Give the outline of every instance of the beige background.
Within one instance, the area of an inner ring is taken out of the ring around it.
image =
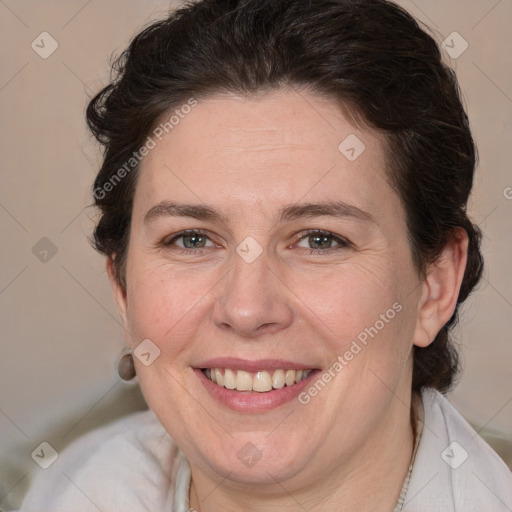
[[[85,130],[84,111],[87,100],[108,78],[110,54],[124,49],[130,37],[151,20],[165,16],[169,3],[155,0],[60,0],[0,0],[0,145],[0,228],[1,232],[0,259],[0,509],[16,505],[39,468],[29,455],[44,440],[59,451],[84,431],[144,405],[136,385],[119,382],[114,367],[123,347],[122,331],[101,260],[88,243],[94,217],[90,188],[100,160],[98,149]],[[457,331],[466,372],[451,398],[466,417],[489,435],[512,438],[512,320],[512,275],[510,271],[512,200],[512,123],[512,0],[401,0],[401,4],[434,29],[439,42],[456,30],[470,44],[458,59],[450,59],[459,76],[481,156],[471,213],[484,230],[487,270],[479,291],[462,311],[462,325]],[[42,31],[50,33],[60,46],[48,59],[42,59],[30,46]],[[58,251],[46,263],[39,260],[31,250],[42,237],[50,239]]]

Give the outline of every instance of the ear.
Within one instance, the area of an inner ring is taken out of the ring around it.
[[[114,296],[116,302],[118,307],[119,312],[122,318],[125,328],[127,324],[127,318],[126,314],[127,306],[127,301],[126,292],[121,285],[117,279],[115,274],[114,265],[114,261],[112,257],[108,257],[106,263],[106,268],[107,272]]]
[[[438,333],[451,317],[455,309],[467,262],[468,236],[464,228],[458,228],[453,234],[437,260],[427,268],[427,274],[421,285],[422,289],[421,296],[418,306],[418,316],[413,341],[416,346],[425,347],[432,343]]]

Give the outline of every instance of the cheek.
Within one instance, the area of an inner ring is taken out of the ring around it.
[[[378,266],[375,261],[373,265],[349,264],[331,269],[314,272],[295,280],[293,287],[300,302],[303,313],[321,334],[324,339],[329,341],[336,353],[341,353],[347,350],[353,340],[364,339],[366,332],[377,324],[378,331],[390,330],[388,327],[395,318],[397,306],[393,306],[400,298],[399,286],[391,276],[391,270],[380,262]],[[384,321],[379,315],[384,315]]]
[[[198,317],[208,299],[208,293],[214,287],[215,281],[214,276],[207,274],[181,273],[171,272],[169,267],[165,264],[154,264],[150,263],[132,267],[131,279],[128,284],[127,314],[132,347],[145,338],[149,338],[163,351],[178,351],[187,341],[184,336],[183,332],[198,325]]]

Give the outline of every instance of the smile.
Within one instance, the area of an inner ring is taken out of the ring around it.
[[[231,390],[251,392],[252,391],[262,393],[295,385],[308,377],[312,373],[313,369],[304,370],[282,369],[276,369],[270,372],[265,370],[253,372],[249,372],[242,370],[215,368],[202,369],[203,374],[211,381],[221,387]]]

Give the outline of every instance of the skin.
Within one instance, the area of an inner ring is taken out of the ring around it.
[[[427,346],[453,313],[466,262],[467,238],[463,230],[447,244],[437,263],[421,278],[413,265],[402,204],[385,177],[385,140],[376,130],[352,125],[333,101],[305,91],[283,90],[246,98],[228,94],[206,97],[144,158],[136,188],[126,270],[127,286],[124,290],[114,278],[111,260],[107,265],[116,300],[126,328],[126,342],[131,349],[148,337],[162,352],[150,367],[135,361],[140,384],[149,406],[186,455],[192,466],[191,507],[203,511],[234,510],[393,511],[411,458],[413,438],[410,420],[412,364],[412,346]],[[261,413],[236,412],[213,400],[193,370],[200,362],[215,357],[237,357],[250,360],[277,358],[306,364],[312,368],[327,369],[350,348],[352,341],[398,301],[403,308],[306,406],[295,400]],[[373,221],[325,216],[279,221],[276,213],[286,205],[342,200],[372,215]],[[225,222],[163,215],[144,223],[146,212],[161,201],[209,205],[225,216]],[[203,230],[208,237],[203,248],[184,249],[182,238],[167,246],[163,243],[183,229]],[[337,148],[349,134],[356,134],[367,149],[352,163]],[[248,235],[254,238],[264,251],[253,263],[246,263],[235,250]],[[304,230],[326,230],[351,242],[346,247],[333,240],[319,249]],[[262,459],[248,469],[236,455],[248,442],[257,447]]]

